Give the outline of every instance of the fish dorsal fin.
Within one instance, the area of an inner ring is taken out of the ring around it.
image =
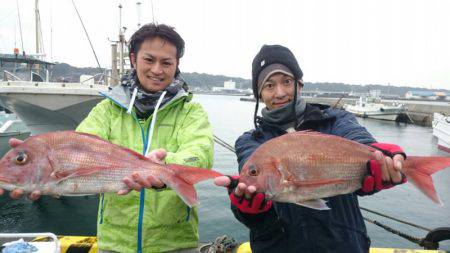
[[[85,176],[94,174],[102,170],[110,168],[110,167],[103,166],[99,166],[97,167],[92,167],[80,168],[69,170],[59,171],[55,171],[51,174],[52,178],[56,179],[58,184],[59,183],[70,178],[82,176]]]
[[[100,137],[96,135],[82,132],[72,131],[67,131],[70,132],[81,135],[89,136],[89,137],[101,140],[105,140]]]
[[[331,184],[337,184],[345,182],[343,181],[345,180],[337,179],[332,179],[314,180],[307,180],[309,181],[301,180],[303,181],[297,180],[290,180],[288,179],[289,182],[299,187],[314,187]]]
[[[314,200],[310,200],[302,202],[294,203],[296,204],[305,207],[317,210],[330,210],[330,208],[326,205],[326,201],[322,199],[312,199]]]
[[[316,131],[311,129],[307,129],[305,130],[300,130],[295,132],[300,133],[314,133],[315,132],[320,133]]]
[[[305,135],[304,134],[312,135],[315,134],[320,135],[324,135],[323,133],[310,129],[306,129],[308,130],[303,130],[297,131],[291,134]]]
[[[126,147],[121,146],[107,141],[96,135],[91,134],[87,133],[71,131],[67,131],[70,132],[72,132],[77,134],[87,136],[95,139],[100,140],[108,144],[109,145],[113,145],[117,146],[131,154],[136,156],[137,157],[142,160],[146,160],[150,161],[150,159],[143,155],[133,150]]]

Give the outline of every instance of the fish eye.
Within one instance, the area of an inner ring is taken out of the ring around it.
[[[24,164],[27,160],[27,155],[24,153],[19,153],[16,157],[15,161],[16,161],[17,164]]]
[[[257,176],[259,173],[256,167],[257,166],[251,165],[249,167],[249,175],[253,176]]]

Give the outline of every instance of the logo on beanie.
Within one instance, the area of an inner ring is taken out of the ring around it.
[[[261,61],[261,64],[260,64],[262,68],[265,64],[265,60]]]

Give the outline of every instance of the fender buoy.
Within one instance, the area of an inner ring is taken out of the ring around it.
[[[244,242],[246,243],[242,243],[239,247],[238,246],[237,253],[249,253],[253,252],[251,250],[250,243],[248,242]]]

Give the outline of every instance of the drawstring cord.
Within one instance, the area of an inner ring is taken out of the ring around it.
[[[138,90],[136,86],[133,90],[133,93],[131,98],[130,103],[128,107],[127,113],[130,114],[131,114],[134,103],[136,98],[137,92]]]
[[[147,137],[147,141],[145,150],[144,155],[146,156],[148,153],[150,149],[151,142],[154,130],[155,123],[157,119],[157,115],[158,111],[163,99],[167,92],[168,91],[164,91],[159,98],[155,107],[152,120],[150,124],[150,131]],[[138,228],[138,238],[137,245],[138,243],[138,248],[137,252],[142,253],[142,227],[143,219],[144,205],[145,193],[145,189],[140,190],[140,203],[139,207]],[[132,102],[134,103],[135,97],[137,91],[136,87],[133,92]],[[129,112],[133,104],[130,103]]]
[[[153,114],[153,118],[150,125],[150,129],[149,136],[148,136],[146,149],[144,155],[147,155],[150,149],[150,146],[154,130],[154,128],[157,118],[157,113],[164,97],[166,95],[167,91],[163,91],[163,92],[159,98],[155,107],[154,113]]]

